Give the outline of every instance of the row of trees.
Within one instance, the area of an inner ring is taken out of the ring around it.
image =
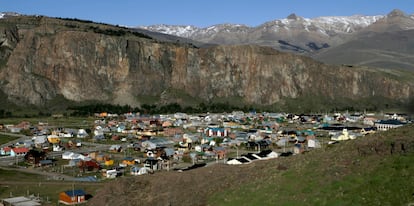
[[[163,114],[180,112],[189,113],[200,113],[211,112],[216,113],[225,112],[229,112],[237,110],[246,112],[250,111],[255,110],[255,108],[246,106],[242,107],[238,107],[227,103],[208,103],[210,104],[201,103],[195,107],[189,106],[182,107],[179,103],[171,103],[166,105],[144,104],[139,107],[132,107],[128,105],[97,104],[70,107],[69,109],[72,111],[71,116],[88,116],[92,115],[96,113],[105,112],[120,114],[130,112],[139,112],[145,114]]]
[[[4,109],[0,109],[0,118],[3,118],[12,117],[12,112],[3,110]]]

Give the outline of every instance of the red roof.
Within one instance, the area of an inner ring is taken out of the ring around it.
[[[8,147],[4,147],[3,150],[6,152],[10,152],[12,148]]]
[[[16,153],[26,153],[30,150],[29,149],[24,147],[22,148],[13,148],[13,151]]]

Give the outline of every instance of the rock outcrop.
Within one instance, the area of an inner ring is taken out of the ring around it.
[[[0,19],[0,88],[12,102],[27,104],[42,105],[60,95],[75,102],[94,100],[102,102],[135,105],[139,105],[143,96],[159,97],[167,91],[179,91],[191,97],[207,101],[226,98],[237,98],[248,104],[270,105],[282,101],[286,98],[296,98],[306,96],[325,96],[329,98],[344,97],[352,99],[376,97],[377,96],[403,101],[407,100],[413,96],[413,82],[411,77],[396,70],[391,72],[372,69],[341,66],[330,66],[315,61],[307,57],[277,51],[272,48],[246,45],[234,46],[217,46],[205,48],[198,48],[192,45],[159,41],[124,28],[78,20],[52,19],[54,18],[21,16]]]

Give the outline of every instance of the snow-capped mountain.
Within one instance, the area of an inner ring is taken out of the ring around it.
[[[15,12],[0,12],[0,19],[3,18],[7,17],[8,16],[19,16],[21,15]]]
[[[363,16],[359,15],[349,16],[337,16],[319,17],[311,19],[307,18],[298,17],[293,14],[284,19],[278,20],[271,22],[277,26],[276,31],[281,28],[288,30],[291,29],[296,29],[300,28],[308,32],[311,31],[317,31],[323,34],[329,35],[333,33],[351,33],[368,26],[375,22],[379,19],[385,17],[381,15],[373,16]]]
[[[237,24],[222,24],[201,28],[193,26],[179,26],[163,25],[141,26],[140,28],[171,35],[187,38],[205,43],[214,44],[256,44],[264,46],[270,46],[278,49],[302,53],[310,53],[341,44],[351,39],[352,35],[374,24],[379,21],[396,16],[406,15],[397,9],[386,15],[367,16],[363,15],[343,16],[330,16],[311,18],[305,18],[292,14],[285,18],[267,22],[255,27]],[[414,19],[413,14],[409,18]]]
[[[144,29],[182,37],[190,38],[196,35],[208,34],[212,35],[221,32],[247,32],[266,27],[272,27],[276,32],[282,29],[288,30],[292,30],[300,28],[306,31],[317,30],[322,33],[327,34],[334,32],[337,33],[343,32],[350,33],[370,25],[380,19],[384,17],[383,15],[369,16],[358,15],[350,16],[332,16],[312,18],[305,18],[297,16],[294,14],[290,14],[287,18],[271,21],[255,27],[249,27],[245,25],[235,24],[223,24],[215,25],[203,28],[192,26],[165,25],[165,24],[160,25],[142,26],[138,27]]]
[[[210,26],[209,27],[201,28],[194,26],[185,26],[173,25],[169,25],[161,24],[163,25],[142,26],[138,28],[146,29],[152,31],[186,38],[195,39],[201,37],[212,36],[220,32],[228,33],[249,32],[252,28],[245,25],[237,24],[222,24]]]
[[[334,16],[311,18],[305,18],[297,16],[294,14],[290,14],[287,18],[270,21],[256,27],[249,27],[245,25],[235,24],[221,24],[203,28],[192,26],[157,25],[138,27],[148,30],[182,37],[194,39],[208,43],[226,43],[228,42],[211,42],[217,34],[222,34],[244,34],[248,35],[254,33],[256,34],[261,32],[282,33],[308,32],[313,33],[319,33],[326,36],[331,36],[343,33],[352,33],[368,26],[380,19],[385,17],[383,15],[369,16],[358,15],[350,16]],[[231,43],[236,43],[238,41],[232,41]],[[238,43],[247,43],[242,41]]]

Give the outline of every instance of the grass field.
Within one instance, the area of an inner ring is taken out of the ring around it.
[[[11,141],[18,139],[18,137],[16,137],[5,135],[1,135],[0,133],[0,145],[5,144]]]
[[[223,191],[210,197],[208,205],[406,205],[414,202],[414,164],[414,153],[412,142],[404,141],[405,147],[410,148],[410,152],[401,152],[389,155],[388,147],[395,141],[389,138],[413,137],[412,126],[401,130],[390,131],[390,136],[377,142],[378,135],[368,137],[370,142],[366,144],[365,140],[358,140],[340,143],[341,145],[326,147],[325,152],[313,151],[308,154],[292,157],[291,161],[279,163],[287,169],[279,169],[265,168],[261,177],[253,179],[247,184],[227,188]],[[374,155],[362,155],[357,153],[357,148],[365,148]],[[376,153],[377,147],[380,152]]]
[[[180,173],[174,172],[155,173],[154,175],[122,179],[106,184],[88,204],[94,205],[113,204],[125,204],[138,201],[144,205],[353,205],[407,205],[414,202],[414,164],[414,125],[407,126],[386,132],[381,132],[352,140],[332,145],[326,145],[322,148],[309,151],[303,154],[261,161],[257,161],[244,165],[213,164],[206,167]],[[123,192],[124,196],[116,195]],[[144,191],[139,193],[134,191]]]
[[[289,170],[284,172],[266,173],[266,180],[260,179],[238,188],[230,188],[219,194],[214,195],[210,199],[210,205],[246,205],[245,203],[252,205],[403,205],[414,201],[412,194],[414,191],[414,166],[412,163],[414,160],[414,154],[400,156],[394,156],[379,164],[366,167],[369,162],[364,162],[365,169],[361,168],[358,172],[349,174],[341,177],[341,168],[332,168],[325,171],[318,171],[323,165],[313,162],[298,170]],[[328,174],[324,172],[333,172],[334,175]]]
[[[82,189],[87,193],[93,196],[96,192],[102,185],[102,183],[87,183],[64,181],[48,181],[46,176],[34,174],[19,172],[12,170],[8,170],[0,169],[0,198],[6,198],[20,196],[24,196],[33,195],[42,199],[45,203],[41,205],[57,205],[59,194],[61,192],[74,189]]]
[[[0,119],[0,123],[5,124],[17,124],[24,121],[27,121],[34,125],[36,125],[39,123],[46,123],[50,126],[64,127],[69,128],[90,128],[93,124],[94,118],[88,117],[64,117],[60,118],[48,117],[27,117],[29,118],[21,117],[13,117],[11,118],[4,118]]]

